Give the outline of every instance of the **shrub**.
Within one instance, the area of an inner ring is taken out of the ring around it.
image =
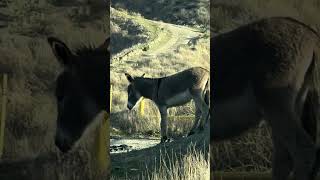
[[[8,8],[11,16],[13,17],[13,21],[9,23],[9,30],[11,33],[15,33],[28,36],[46,35],[50,35],[52,32],[52,25],[51,27],[52,22],[50,22],[44,14],[48,10],[47,7],[46,3],[41,1],[27,1],[13,0],[8,4]]]

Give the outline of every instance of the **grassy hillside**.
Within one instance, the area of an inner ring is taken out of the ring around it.
[[[162,21],[181,25],[198,26],[205,28],[208,28],[210,16],[209,7],[209,0],[196,0],[192,1],[186,0],[137,0],[133,2],[125,0],[112,0],[112,6],[116,8],[123,8],[129,11],[133,12],[137,12],[148,19],[150,19]]]
[[[225,32],[240,26],[240,25],[248,23],[261,18],[275,16],[288,16],[293,17],[309,25],[315,29],[320,30],[320,2],[317,0],[307,0],[303,1],[293,0],[270,0],[266,1],[262,0],[235,0],[229,1],[219,0],[211,1],[211,35],[216,35],[220,33]],[[252,130],[235,139],[215,144],[211,147],[211,163],[215,170],[230,171],[268,171],[271,167],[272,156],[271,136],[270,131],[267,125],[264,125],[259,128]]]
[[[110,49],[112,53],[112,54],[116,54],[127,48],[129,48],[137,44],[146,43],[150,38],[150,31],[148,31],[147,27],[143,26],[136,21],[130,18],[126,11],[122,10],[123,11],[114,10],[116,9],[111,8],[111,14],[112,12],[110,28],[112,33],[111,40],[113,42]]]

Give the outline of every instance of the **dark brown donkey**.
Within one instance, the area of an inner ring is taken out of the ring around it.
[[[103,119],[98,116],[106,111],[109,112],[109,95],[108,93],[110,86],[108,75],[109,73],[108,66],[110,55],[108,49],[109,43],[109,39],[106,40],[103,45],[97,48],[89,47],[83,47],[73,52],[66,46],[66,44],[56,38],[50,37],[48,41],[59,63],[63,65],[64,70],[57,79],[56,85],[56,96],[58,104],[58,110],[57,127],[55,141],[56,146],[63,152],[69,151],[75,144],[90,125],[95,124],[94,122]]]
[[[125,73],[129,83],[127,91],[128,93],[128,102],[127,106],[130,111],[143,97],[151,100],[155,103],[159,110],[161,115],[161,142],[167,142],[167,108],[180,106],[194,100],[196,108],[194,125],[190,131],[189,135],[194,134],[197,130],[202,131],[209,117],[209,104],[210,82],[209,71],[200,67],[193,67],[169,76],[158,78],[133,77],[129,74]]]
[[[270,124],[272,131],[272,137],[274,150],[273,155],[273,180],[286,180],[289,174],[293,169],[295,180],[308,180],[313,179],[317,172],[319,163],[318,143],[319,139],[317,135],[319,123],[319,74],[317,73],[320,53],[320,38],[316,31],[304,24],[294,19],[282,17],[274,17],[260,20],[223,34],[211,38],[212,52],[213,92],[211,129],[211,146],[216,141],[235,136],[255,125],[263,118]]]

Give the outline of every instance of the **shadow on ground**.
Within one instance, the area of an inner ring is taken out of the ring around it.
[[[112,154],[111,157],[112,168],[111,173],[113,177],[121,179],[121,178],[130,177],[134,179],[139,177],[148,170],[154,170],[155,166],[159,166],[159,163],[165,159],[166,159],[172,162],[177,160],[190,152],[190,149],[193,149],[197,151],[203,152],[204,155],[208,156],[209,146],[209,130],[208,128],[201,133],[195,134],[189,137],[177,139],[175,141],[163,144],[158,144],[152,147],[144,149],[138,150],[134,150],[127,153]]]

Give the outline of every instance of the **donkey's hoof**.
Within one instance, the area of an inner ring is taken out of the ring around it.
[[[191,136],[192,135],[196,133],[194,131],[190,131],[187,136]]]

